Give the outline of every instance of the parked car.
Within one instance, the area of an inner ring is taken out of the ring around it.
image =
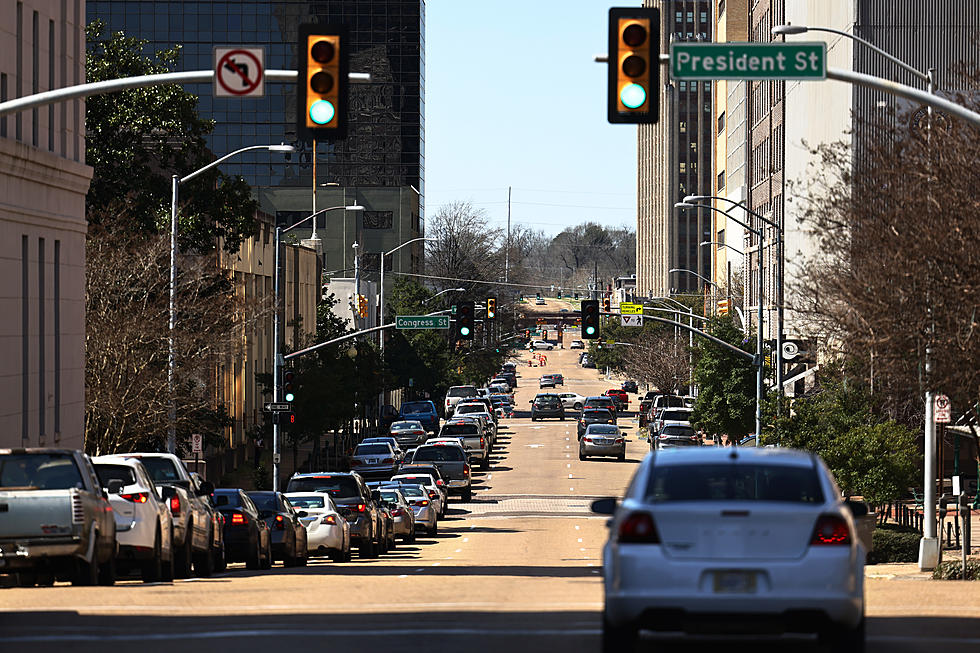
[[[638,387],[636,382],[632,380],[627,380],[622,383],[621,387],[624,392],[634,393],[638,393]]]
[[[423,445],[414,451],[411,459],[412,465],[406,466],[410,470],[418,470],[419,463],[427,463],[437,468],[450,493],[461,494],[464,501],[471,501],[472,495],[471,472],[466,453],[460,443],[456,442],[441,442]]]
[[[119,575],[125,575],[138,569],[143,582],[156,582],[173,579],[174,550],[172,542],[173,520],[168,504],[140,461],[130,458],[109,455],[91,458],[102,488],[107,494],[116,524],[116,537],[118,548],[116,558],[116,569]],[[113,484],[113,493],[108,490],[111,481],[118,481],[123,485]]]
[[[387,537],[379,508],[374,497],[361,476],[355,472],[324,472],[318,473],[295,474],[291,477],[287,486],[287,493],[302,492],[323,492],[329,494],[339,511],[349,523],[351,543],[358,547],[359,558],[372,558],[378,556]]]
[[[305,566],[308,558],[307,531],[299,516],[283,493],[271,491],[250,491],[248,495],[258,509],[260,516],[270,527],[273,560],[281,560],[286,567]]]
[[[438,530],[438,513],[435,505],[429,497],[426,488],[420,484],[405,482],[398,482],[393,484],[389,483],[389,486],[398,487],[413,511],[415,530],[422,529],[429,535],[436,535]]]
[[[444,406],[444,414],[447,419],[452,417],[456,405],[461,401],[473,397],[478,397],[479,395],[476,387],[472,385],[463,385],[459,386],[451,386],[447,391]]]
[[[571,340],[569,348],[572,349],[584,349],[585,347],[584,343],[581,339]]]
[[[533,340],[530,344],[529,349],[534,350],[553,350],[554,346],[553,344],[544,340]]]
[[[212,494],[215,507],[224,517],[224,538],[226,558],[230,562],[245,562],[247,569],[251,570],[271,568],[273,561],[271,529],[265,519],[260,516],[259,509],[245,491],[237,488],[218,488]]]
[[[581,410],[584,404],[586,397],[573,392],[563,392],[558,394],[562,402],[564,408],[579,411]]]
[[[439,428],[439,417],[434,403],[428,399],[423,401],[413,401],[403,403],[399,411],[399,415],[398,419],[402,421],[419,421],[428,432],[437,432]]]
[[[0,519],[0,574],[14,574],[20,586],[51,585],[58,579],[70,580],[75,585],[112,585],[115,581],[116,523],[100,481],[87,455],[77,450],[46,448],[0,449],[0,505],[4,506]],[[117,494],[124,486],[120,479],[109,481],[109,490]]]
[[[700,446],[701,442],[695,430],[689,425],[677,423],[668,423],[654,436],[650,438],[650,445],[651,449],[664,449],[680,447]]]
[[[328,555],[334,562],[351,562],[350,526],[340,513],[329,493],[317,492],[294,492],[285,495],[295,509],[306,514],[299,517],[307,530],[307,549],[310,556]]]
[[[383,502],[387,503],[393,517],[393,537],[399,537],[407,543],[414,543],[416,539],[415,516],[413,509],[405,495],[396,487],[379,487]]]
[[[417,420],[395,421],[391,426],[389,430],[390,435],[395,439],[399,446],[406,449],[415,447],[421,445],[426,441],[427,437],[426,431],[421,422]]]
[[[612,456],[621,461],[625,460],[626,450],[626,444],[625,437],[617,425],[611,424],[601,424],[595,423],[587,426],[585,431],[579,439],[579,460],[585,460],[590,456]]]
[[[396,453],[388,441],[377,443],[360,443],[355,449],[351,458],[351,468],[365,478],[389,478],[398,471],[399,463]]]
[[[577,426],[577,434],[580,439],[589,426],[593,424],[601,424],[616,425],[616,419],[614,413],[606,408],[590,408],[586,407],[581,411]]]
[[[208,498],[215,489],[210,482],[195,483],[182,460],[172,453],[127,453],[125,457],[138,459],[145,467],[155,484],[162,487],[171,487],[175,491],[168,497],[174,525],[175,563],[175,578],[185,578],[190,576],[192,562],[194,572],[200,576],[210,576],[222,555],[222,528],[217,519],[217,515]]]
[[[559,396],[553,393],[539,393],[529,402],[531,405],[531,422],[548,417],[556,417],[563,421],[565,417],[563,404]]]
[[[633,650],[639,630],[674,631],[696,628],[710,618],[712,634],[749,634],[753,628],[816,632],[828,651],[864,651],[865,627],[864,565],[866,551],[855,534],[855,519],[825,463],[815,454],[787,449],[692,447],[645,457],[620,505],[614,498],[594,501],[591,508],[598,514],[611,515],[608,540],[603,549],[604,608],[602,620],[602,647],[604,651]]]

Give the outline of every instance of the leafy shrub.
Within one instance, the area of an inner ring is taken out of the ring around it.
[[[878,527],[873,531],[872,538],[873,547],[867,558],[867,564],[873,564],[899,562],[914,562],[918,560],[920,533],[911,528],[894,525],[887,525],[887,527]]]
[[[960,560],[954,561],[945,561],[940,563],[933,571],[933,579],[940,580],[961,580],[963,576],[963,566]],[[967,559],[966,564],[966,574],[967,580],[980,580],[980,560],[972,559]]]

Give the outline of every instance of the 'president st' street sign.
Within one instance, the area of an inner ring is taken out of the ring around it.
[[[765,43],[743,42],[699,43],[675,42],[670,44],[670,77],[681,80],[756,79],[783,80],[821,80],[826,78],[826,44],[822,42],[807,42]]]

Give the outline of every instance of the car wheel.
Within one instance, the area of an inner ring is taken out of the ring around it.
[[[472,488],[468,488],[463,492],[462,497],[463,501],[468,502],[472,501]]]
[[[99,573],[97,558],[93,555],[93,561],[90,563],[83,560],[76,560],[76,567],[72,576],[71,581],[72,585],[81,586],[93,586],[97,584]]]
[[[35,579],[36,583],[39,587],[49,587],[54,585],[55,581],[55,575],[53,571],[48,571],[44,572],[38,572]]]
[[[192,536],[192,524],[189,523],[185,532],[185,543],[176,551],[175,560],[175,578],[187,578],[191,576],[192,554],[191,544]]]
[[[396,550],[397,546],[396,538],[394,533],[390,533],[390,538],[387,545],[388,552]]]
[[[830,627],[819,634],[819,642],[826,647],[826,650],[836,653],[865,653],[865,621],[863,617],[860,624],[853,628],[849,628],[835,625]]]
[[[580,461],[584,461],[588,458],[587,457],[580,449],[579,454],[579,459]]]
[[[215,570],[219,572],[225,571],[227,568],[226,550],[223,541],[221,547],[215,553]]]
[[[161,580],[165,582],[172,582],[174,578],[174,574],[175,552],[173,542],[173,531],[171,526],[170,533],[170,544],[171,542],[170,559],[163,562],[162,569]]]
[[[214,559],[211,548],[209,543],[206,550],[194,556],[194,573],[200,577],[210,577],[214,572]],[[207,540],[210,544],[212,540],[212,536],[210,533]]]
[[[489,454],[485,457],[484,457],[482,461],[480,466],[481,470],[488,470],[490,467],[490,463]]]
[[[621,653],[624,651],[632,651],[636,640],[637,633],[635,629],[629,626],[613,626],[603,617],[602,632],[602,644],[601,649],[603,653]]]
[[[625,462],[626,458],[625,450],[624,452],[618,455],[617,459],[621,462]]]
[[[109,557],[107,561],[98,566],[98,584],[102,586],[111,586],[115,584],[116,574],[115,556],[113,552]]]
[[[333,550],[329,555],[331,561],[337,563],[345,561],[345,555],[343,551],[339,550]]]
[[[580,403],[575,403],[573,407],[575,411],[581,411],[582,407],[582,404]]]
[[[163,574],[162,548],[161,535],[159,529],[155,532],[154,552],[151,561],[144,562],[141,568],[141,578],[144,583],[158,582]]]
[[[253,551],[246,560],[246,568],[249,570],[256,570],[261,568],[262,559],[261,552],[261,546],[257,538],[256,544]]]
[[[436,536],[438,533],[438,524],[434,524],[433,526],[427,529],[427,534],[430,536]]]
[[[271,547],[271,541],[269,546],[266,550],[261,569],[268,570],[272,568],[274,562],[273,553]]]
[[[413,528],[410,534],[406,536],[405,540],[403,540],[407,543],[412,544],[416,542],[416,540],[417,536],[414,528]]]
[[[34,572],[19,572],[15,574],[15,583],[17,587],[34,587],[37,583],[37,574]]]
[[[373,543],[369,541],[362,541],[358,546],[358,556],[365,559],[373,557],[372,554],[372,547]]]

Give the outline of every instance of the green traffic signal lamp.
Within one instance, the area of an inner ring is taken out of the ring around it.
[[[295,372],[292,370],[285,370],[283,374],[283,382],[284,400],[287,402],[293,402],[295,398],[296,383],[295,382]]]
[[[462,301],[457,304],[457,311],[456,316],[458,337],[462,340],[474,340],[475,318],[475,305],[473,301]]]
[[[582,333],[582,337],[586,339],[598,339],[600,326],[600,313],[598,300],[582,300],[581,305]]]

